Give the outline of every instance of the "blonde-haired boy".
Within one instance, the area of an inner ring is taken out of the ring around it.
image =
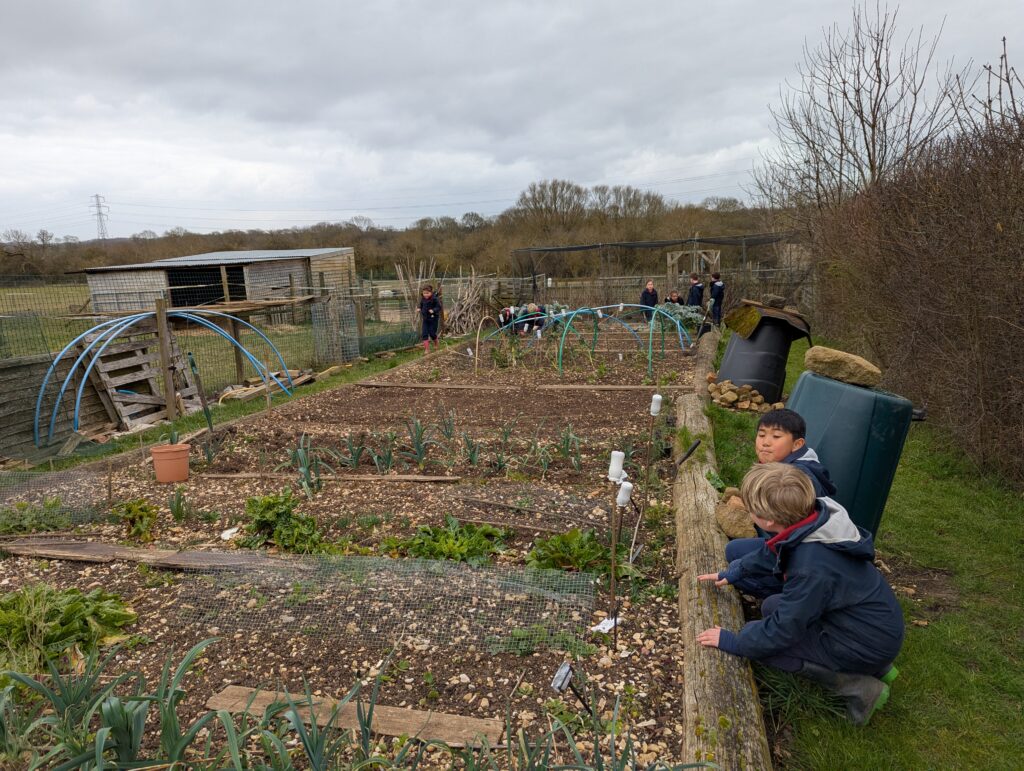
[[[846,701],[848,719],[859,725],[867,723],[874,711],[886,703],[896,670],[891,666],[903,642],[904,626],[902,611],[892,591],[875,566],[871,534],[855,525],[843,507],[828,497],[817,498],[807,474],[790,464],[766,463],[752,466],[741,484],[741,496],[754,523],[772,535],[762,547],[731,562],[725,571],[697,576],[700,581],[714,581],[719,587],[772,576],[782,581],[782,591],[763,600],[761,620],[747,623],[738,633],[714,627],[698,634],[699,643],[811,678],[837,691]]]

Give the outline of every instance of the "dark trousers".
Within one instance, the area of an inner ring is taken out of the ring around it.
[[[716,301],[712,306],[712,317],[713,323],[717,326],[721,324],[722,313],[722,309],[720,304]]]
[[[430,339],[436,342],[438,335],[439,318],[426,316],[423,318],[421,339],[424,340]]]

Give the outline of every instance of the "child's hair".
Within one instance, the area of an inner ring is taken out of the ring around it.
[[[815,505],[816,497],[814,489],[807,474],[790,464],[778,463],[755,464],[745,475],[741,484],[741,497],[747,510],[761,518],[788,527],[807,517]]]
[[[694,272],[690,274],[690,278],[693,280],[697,280],[700,278],[699,277],[698,273]]]
[[[798,413],[792,410],[783,408],[763,413],[758,422],[757,428],[776,428],[790,433],[794,439],[804,439],[806,434],[806,422]]]
[[[422,287],[420,291],[423,292],[429,292],[433,293],[433,289],[432,285],[427,284]]]
[[[711,277],[716,281],[720,279],[720,273],[716,272],[711,274]]]

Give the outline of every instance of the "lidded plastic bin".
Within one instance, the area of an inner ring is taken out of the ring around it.
[[[807,444],[816,451],[838,489],[835,499],[845,507],[856,524],[876,535],[913,415],[911,402],[895,394],[842,382],[810,372],[803,372],[798,380],[786,406],[800,414],[807,423]]]

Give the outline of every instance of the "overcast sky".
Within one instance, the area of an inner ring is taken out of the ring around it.
[[[777,102],[780,83],[793,76],[804,41],[817,42],[825,25],[849,23],[851,2],[820,0],[686,2],[674,0],[528,2],[449,0],[441,2],[270,2],[206,0],[183,2],[6,0],[0,7],[0,229],[49,230],[59,236],[96,237],[89,199],[98,192],[108,204],[111,237],[182,226],[195,231],[288,227],[365,216],[382,225],[401,227],[423,216],[500,213],[530,181],[562,177],[583,184],[631,184],[682,201],[744,195],[751,167],[772,141],[768,104]],[[916,0],[900,5],[900,29],[936,33],[946,20],[938,55],[959,63],[995,61],[1003,35],[1009,38],[1011,59],[1024,60],[1024,7],[1022,0]]]

